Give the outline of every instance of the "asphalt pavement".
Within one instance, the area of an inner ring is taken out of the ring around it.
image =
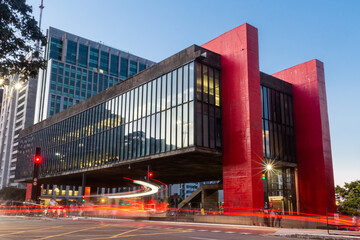
[[[154,221],[122,219],[82,218],[60,218],[56,219],[52,218],[36,217],[20,217],[0,216],[0,240],[25,239],[49,239],[53,240],[66,239],[72,240],[115,239],[130,239],[163,240],[175,239],[184,240],[219,240],[242,239],[292,239],[296,238],[319,239],[360,239],[359,232],[330,231],[330,236],[326,230],[290,229],[282,229],[266,227],[222,224],[213,224],[180,222]]]

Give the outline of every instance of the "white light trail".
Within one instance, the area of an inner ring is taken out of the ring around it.
[[[128,194],[123,195],[119,194],[114,195],[114,194],[109,195],[105,194],[104,196],[108,197],[109,198],[130,198],[144,196],[151,195],[156,193],[159,191],[159,187],[155,185],[143,181],[137,180],[132,181],[137,184],[142,185],[146,187],[150,188],[150,191],[138,193]]]

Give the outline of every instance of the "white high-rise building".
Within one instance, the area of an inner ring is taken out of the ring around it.
[[[9,78],[9,85],[3,86],[3,94],[0,119],[0,189],[1,189],[7,186],[18,186],[13,180],[15,176],[16,161],[16,157],[18,145],[18,137],[21,130],[34,124],[35,100],[37,85],[37,79],[31,79],[21,87],[15,84],[18,82],[18,76],[13,76]]]

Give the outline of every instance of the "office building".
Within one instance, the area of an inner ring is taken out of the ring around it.
[[[102,43],[93,41],[50,27],[47,32],[47,39],[48,43],[45,49],[45,57],[48,61],[47,68],[39,73],[39,81],[37,93],[35,119],[35,123],[45,119],[106,89],[147,68],[153,64],[153,62],[114,48],[106,46]]]

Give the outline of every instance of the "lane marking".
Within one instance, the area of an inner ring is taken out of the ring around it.
[[[71,234],[77,232],[85,231],[91,229],[100,228],[105,226],[109,226],[107,225],[100,225],[102,226],[91,227],[79,230],[77,230],[65,233],[53,235],[41,238],[39,238],[39,240],[52,238],[62,236]]]
[[[40,231],[40,230],[42,231],[45,229],[43,228],[39,228],[37,229],[29,230],[25,230],[14,232],[9,233],[1,234],[0,235],[1,236],[11,235],[18,234],[26,232],[27,234],[27,232]],[[59,228],[63,226],[53,226],[55,227],[51,227],[47,228],[47,230],[51,228],[51,229],[55,228]]]
[[[214,230],[216,231],[210,231],[214,233],[219,233],[221,231]]]
[[[115,238],[125,234],[139,230],[144,228],[145,227],[140,227],[135,229],[134,229],[124,232],[121,233],[113,236],[111,237],[108,238]]]
[[[216,239],[204,238],[198,237],[189,237],[193,239],[206,240],[218,240]]]
[[[229,233],[232,234],[236,232],[234,232],[229,231],[224,233]]]
[[[191,232],[189,231],[179,231],[177,232],[173,232],[157,233],[142,234],[130,235],[120,236],[119,238],[135,237],[142,236],[146,236],[159,235],[168,234],[172,234],[177,233],[175,234],[182,233]],[[218,240],[216,239],[207,239],[210,240]]]

